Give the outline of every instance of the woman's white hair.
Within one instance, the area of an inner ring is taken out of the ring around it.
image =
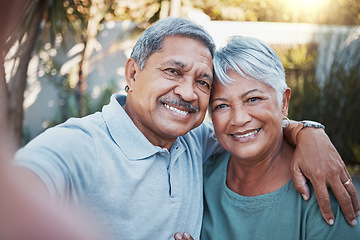
[[[223,85],[231,84],[234,80],[229,77],[228,74],[229,70],[233,70],[245,78],[249,79],[249,77],[263,82],[273,88],[276,92],[279,105],[281,106],[283,94],[287,87],[285,71],[280,58],[276,52],[265,43],[257,39],[249,37],[239,36],[232,36],[229,40],[226,46],[215,52],[213,63],[214,63],[215,81],[219,81]]]

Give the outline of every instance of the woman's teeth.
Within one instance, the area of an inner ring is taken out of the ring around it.
[[[260,129],[256,129],[258,130],[255,130],[251,132],[241,135],[239,135],[233,134],[234,137],[239,138],[245,138],[255,134],[258,132],[259,132]]]

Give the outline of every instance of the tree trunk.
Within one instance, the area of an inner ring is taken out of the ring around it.
[[[8,137],[8,116],[7,105],[8,107],[7,101],[8,103],[7,94],[7,88],[5,76],[4,64],[2,56],[1,55],[0,62],[0,151],[2,152],[7,148],[3,149],[2,149],[5,145],[6,143],[11,146],[13,145]],[[10,143],[6,142],[10,141]]]
[[[180,17],[181,13],[181,0],[171,0],[170,3],[171,1],[170,8],[170,16],[175,17]]]
[[[85,59],[85,53],[87,45],[87,41],[85,39],[83,43],[84,45],[84,49],[82,53],[82,57],[80,62],[79,65],[78,82],[76,88],[76,97],[78,108],[78,112],[80,117],[82,117],[86,115],[86,110],[85,95],[87,87],[87,81],[86,83],[87,75],[88,75],[86,67],[83,66],[87,64],[85,63],[88,59]]]
[[[87,26],[85,38],[84,43],[84,49],[82,53],[82,59],[79,65],[79,77],[76,90],[80,116],[84,116],[87,114],[86,107],[85,96],[87,88],[87,79],[91,71],[91,57],[95,50],[97,43],[97,37],[99,26],[103,17],[108,9],[107,5],[103,3],[103,0],[93,0],[90,8],[89,15],[89,20]]]
[[[5,36],[8,36],[9,32],[10,32],[5,23],[8,19],[9,15],[6,15],[5,8],[3,8],[0,13],[0,17],[1,29],[2,29],[0,39],[0,148],[3,144],[3,142],[7,140],[8,122],[8,113],[7,109],[8,103],[7,105],[8,99],[7,86],[6,82],[4,64],[4,55],[6,51],[5,46],[6,40]],[[11,8],[7,11],[13,12]],[[12,5],[9,6],[12,7]]]
[[[8,104],[9,124],[10,136],[13,136],[15,143],[16,147],[20,147],[21,145],[23,122],[23,110],[24,92],[26,87],[27,79],[27,71],[29,62],[31,59],[36,40],[37,39],[41,21],[43,17],[45,1],[40,1],[37,10],[30,28],[27,33],[26,38],[21,45],[19,49],[19,56],[18,54],[19,63],[15,74],[9,83],[8,90]]]

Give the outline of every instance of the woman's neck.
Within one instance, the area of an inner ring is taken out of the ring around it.
[[[226,184],[233,191],[244,196],[254,196],[261,195],[275,191],[279,189],[287,183],[292,177],[290,169],[290,165],[294,149],[293,147],[289,145],[286,141],[282,141],[279,147],[270,154],[264,158],[252,161],[247,161],[231,156],[227,167]]]

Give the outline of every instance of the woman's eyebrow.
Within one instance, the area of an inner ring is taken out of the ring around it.
[[[244,97],[249,94],[253,92],[258,92],[256,91],[263,93],[265,93],[261,90],[257,89],[254,89],[247,91],[240,96]]]
[[[209,101],[210,104],[215,101],[227,101],[227,99],[223,98],[219,97],[221,98],[216,98],[210,99],[210,103]]]
[[[249,94],[253,92],[258,92],[265,93],[261,90],[257,89],[252,89],[250,90],[249,90],[242,94],[241,97],[245,97]],[[220,98],[216,98],[210,99],[209,103],[211,103],[215,101],[227,101],[227,99],[226,98],[218,97]]]

